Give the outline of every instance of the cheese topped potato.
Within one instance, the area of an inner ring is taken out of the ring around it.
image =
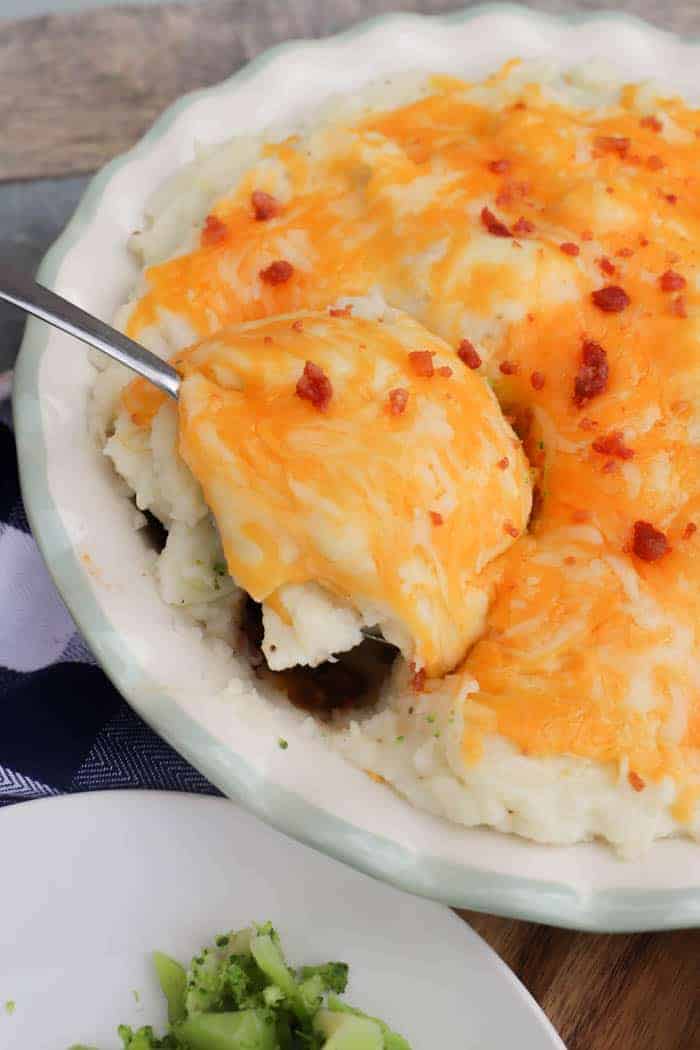
[[[264,649],[272,668],[317,661],[361,641],[361,625],[378,625],[420,672],[436,677],[453,669],[483,630],[490,592],[483,569],[525,530],[531,505],[530,467],[489,386],[446,344],[409,317],[392,310],[381,321],[353,317],[349,308],[324,312],[303,311],[227,328],[172,358],[183,377],[179,405],[179,453],[201,487],[216,520],[230,574],[241,588],[264,605],[266,635]],[[125,391],[124,406],[143,425],[160,400],[141,380]],[[302,643],[307,608],[322,636],[335,631],[334,639],[312,655]]]
[[[427,680],[400,662],[376,713],[333,740],[356,765],[383,778],[417,805],[464,824],[487,824],[546,841],[571,842],[600,834],[628,852],[679,829],[700,837],[700,111],[648,83],[623,85],[594,65],[570,71],[512,61],[481,81],[437,74],[390,78],[332,106],[292,133],[208,151],[149,204],[150,217],[132,242],[142,265],[140,280],[118,321],[129,335],[167,357],[199,342],[179,360],[186,373],[180,448],[190,468],[177,507],[163,494],[163,436],[176,433],[175,406],[160,407],[151,432],[123,407],[106,449],[142,504],[178,519],[170,547],[208,505],[216,512],[233,577],[263,601],[269,665],[319,661],[357,640],[362,624],[378,620]],[[533,513],[524,463],[484,384],[488,383],[520,438],[532,475]],[[223,492],[224,460],[249,495],[234,508]],[[360,332],[372,303],[403,311]],[[244,405],[234,424],[217,424],[216,400]],[[214,527],[198,518],[198,549],[218,550]],[[155,481],[149,456],[130,455],[149,443],[157,464]],[[327,310],[349,305],[352,316],[331,318]],[[463,656],[454,674],[435,680]],[[298,384],[319,402],[295,395]]]

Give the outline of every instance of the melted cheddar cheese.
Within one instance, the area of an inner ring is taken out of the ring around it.
[[[516,78],[511,65],[480,85],[434,76],[422,96],[407,104],[265,146],[259,161],[213,209],[220,237],[146,270],[146,288],[129,315],[128,332],[143,338],[171,312],[202,338],[224,325],[295,310],[323,308],[340,297],[368,295],[374,288],[454,347],[470,338],[505,411],[515,417],[537,476],[538,502],[530,531],[488,568],[495,595],[482,636],[465,659],[464,672],[479,681],[478,707],[465,700],[464,761],[475,761],[484,732],[499,732],[529,755],[575,755],[598,762],[628,763],[637,789],[670,773],[679,785],[678,819],[688,819],[700,775],[700,116],[677,99],[652,99],[645,88],[628,85],[605,105],[566,105],[541,86]],[[605,350],[608,373],[591,397],[574,397],[587,342]],[[647,561],[633,545],[635,522],[647,522],[665,537],[662,556]],[[250,204],[255,190],[270,192],[282,206],[275,217],[257,222]],[[277,259],[292,263],[290,279],[275,286],[259,275]],[[599,296],[591,294],[611,286],[625,293]]]
[[[483,630],[489,592],[483,568],[509,546],[526,525],[531,503],[529,466],[487,383],[463,364],[448,346],[405,315],[383,322],[303,312],[226,329],[172,359],[184,377],[179,402],[179,448],[215,515],[231,575],[244,590],[285,618],[284,587],[313,581],[341,600],[368,612],[369,622],[396,624],[408,658],[434,676],[452,670]],[[295,392],[309,358],[331,383],[332,395],[322,410]],[[144,420],[156,403],[146,382],[135,381],[124,396],[132,414]],[[428,355],[432,375],[416,374],[411,354]],[[392,395],[401,392],[399,411],[392,408]]]

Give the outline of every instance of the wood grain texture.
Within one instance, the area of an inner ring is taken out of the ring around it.
[[[183,92],[219,81],[266,47],[292,37],[325,35],[360,19],[395,8],[436,12],[463,5],[437,0],[211,0],[207,3],[146,8],[125,8],[0,23],[0,181],[90,172],[134,143],[166,106]],[[700,930],[638,935],[596,936],[560,930],[463,911],[462,916],[489,942],[538,1000],[571,1050],[700,1050]],[[661,0],[637,0],[621,4],[544,0],[534,5],[556,13],[616,6],[688,35],[700,35],[700,3],[696,0],[666,4]],[[35,191],[46,211],[46,192],[53,192],[58,203],[58,184],[38,183]],[[16,243],[34,244],[31,222]],[[21,187],[25,211],[25,197],[34,190]],[[2,193],[16,193],[19,188],[7,187]],[[18,206],[8,197],[7,208]]]
[[[537,1000],[570,1050],[700,1050],[700,930],[630,935],[601,935],[585,934],[465,911],[459,913],[494,949],[513,970]]]
[[[436,13],[466,5],[443,0],[211,0],[205,3],[151,7],[121,7],[0,23],[0,181],[82,173],[94,170],[136,142],[150,124],[177,97],[190,90],[218,82],[268,46],[295,37],[319,37],[346,27],[360,19],[395,9]],[[618,9],[632,11],[686,33],[700,33],[700,6],[696,0],[685,0],[664,7],[662,0],[639,0],[615,5]],[[612,4],[544,0],[534,5],[553,12],[596,9]]]

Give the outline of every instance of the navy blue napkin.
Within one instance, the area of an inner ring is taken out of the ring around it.
[[[55,588],[32,537],[21,500],[14,440],[6,402],[0,420],[0,805],[46,796],[99,789],[126,788],[164,789],[216,794],[216,789],[164,742],[132,711],[95,662]]]

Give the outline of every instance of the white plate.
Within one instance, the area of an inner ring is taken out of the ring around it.
[[[117,1023],[164,1025],[165,1013],[149,956],[156,947],[185,962],[219,931],[269,918],[279,930],[291,962],[318,962],[340,957],[352,967],[347,1000],[395,1025],[417,1050],[447,1047],[463,1050],[564,1050],[563,1044],[529,994],[497,956],[466,925],[444,907],[411,897],[355,872],[272,831],[228,801],[194,796],[130,791],[73,796],[17,805],[0,813],[0,838],[4,860],[0,921],[0,1045],[6,1050],[66,1050],[75,1041],[108,1050],[121,1046],[115,1032]],[[2,1007],[7,999],[16,1002],[11,1016]]]
[[[146,569],[146,551],[129,524],[129,510],[105,462],[90,445],[85,430],[85,400],[92,373],[82,349],[66,337],[30,322],[16,372],[15,413],[23,491],[32,526],[59,588],[101,664],[135,709],[214,783],[278,827],[350,863],[408,889],[457,905],[591,929],[643,929],[690,925],[700,921],[700,848],[686,841],[661,841],[641,863],[622,864],[607,848],[594,844],[568,848],[546,847],[496,833],[455,827],[415,809],[331,753],[321,742],[303,737],[288,710],[270,711],[264,726],[250,724],[212,696],[206,684],[217,669],[158,597]],[[271,121],[291,121],[330,94],[348,91],[386,72],[422,68],[479,76],[512,55],[549,57],[566,66],[598,56],[615,62],[621,76],[641,79],[653,75],[673,89],[697,95],[700,48],[625,17],[605,15],[565,22],[521,8],[496,6],[438,19],[393,15],[321,42],[297,42],[273,50],[221,85],[180,100],[133,151],[113,163],[94,180],[75,217],[42,266],[40,280],[99,315],[109,319],[136,276],[123,244],[139,223],[145,198],[164,177],[191,157],[194,141],[216,142],[238,132],[256,132]],[[277,748],[279,735],[289,738],[288,751]]]

